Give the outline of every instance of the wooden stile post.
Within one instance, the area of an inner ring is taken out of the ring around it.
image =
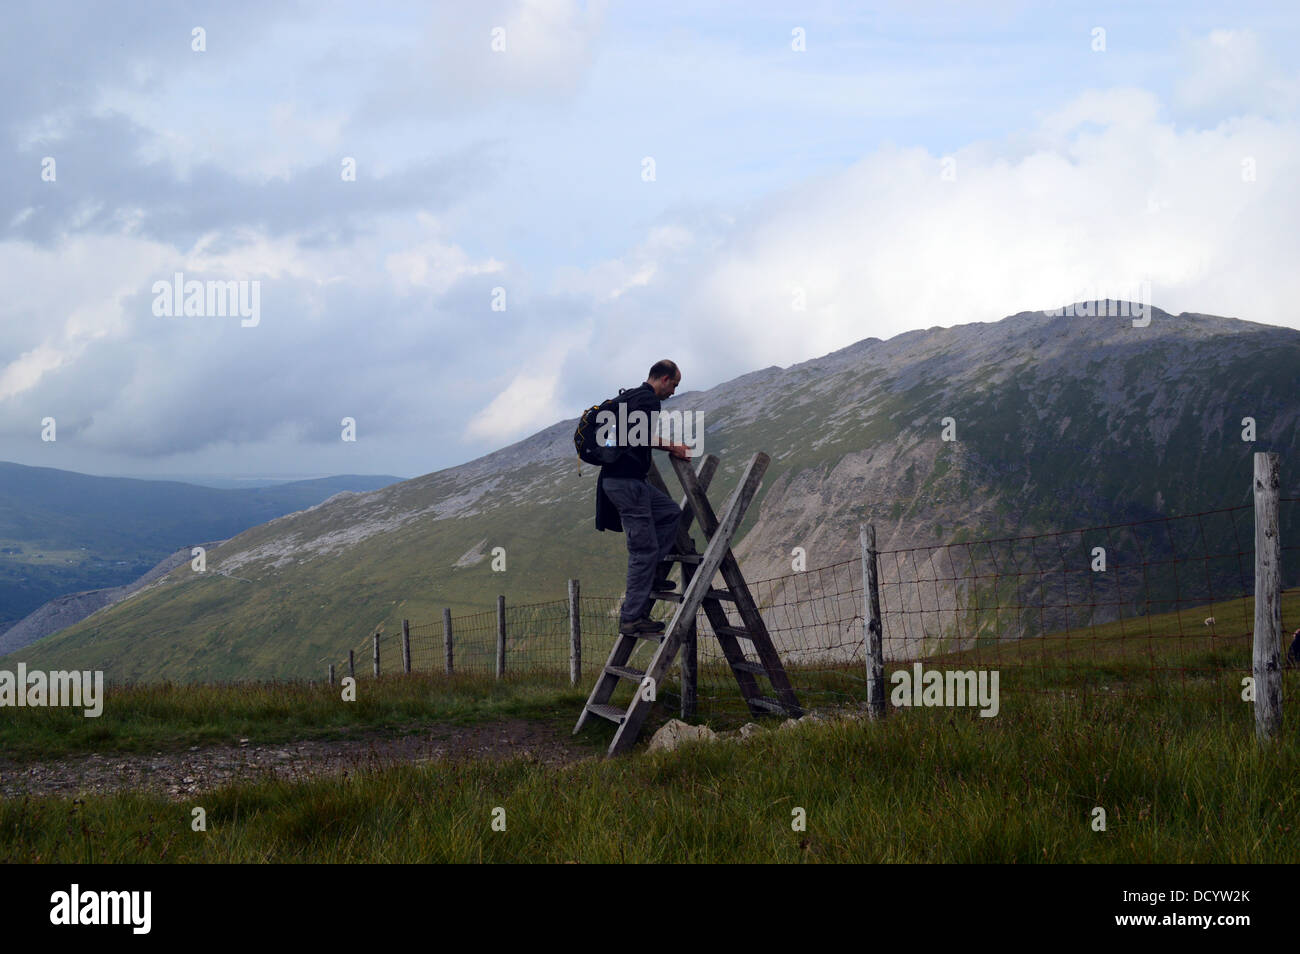
[[[354,650],[350,649],[348,658],[349,674],[355,681],[355,665]]]
[[[687,629],[682,638],[680,653],[681,698],[680,711],[680,720],[688,722],[695,719],[697,713],[698,691],[698,634],[697,625],[693,623]],[[684,570],[683,579],[688,579]]]
[[[1279,527],[1280,471],[1278,454],[1269,452],[1254,453],[1255,561],[1255,605],[1253,651],[1253,671],[1255,690],[1256,735],[1260,743],[1274,738],[1280,733],[1282,722],[1281,642],[1281,545]]]
[[[328,682],[330,686],[335,686],[335,667],[333,663],[330,663],[328,667]]]
[[[879,598],[876,541],[874,525],[864,524],[859,526],[862,558],[864,590],[864,629],[868,711],[871,719],[882,719],[888,714],[885,699],[883,654],[883,631]]]
[[[496,678],[501,680],[504,676],[506,663],[506,626],[505,599],[504,595],[499,595],[497,603],[497,642],[496,665]]]
[[[449,677],[453,672],[453,636],[451,612],[449,608],[444,608],[443,613],[444,642],[445,656],[445,672]]]
[[[373,673],[376,678],[380,675],[380,636],[378,632],[373,633]]]
[[[570,622],[570,677],[571,685],[577,685],[581,678],[581,632],[579,606],[579,595],[580,591],[578,579],[569,579],[568,584],[569,614]]]
[[[402,624],[402,643],[403,665],[403,672],[408,675],[411,671],[410,625],[408,619],[403,619]]]

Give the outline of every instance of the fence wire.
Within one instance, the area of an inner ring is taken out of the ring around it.
[[[1254,508],[1246,505],[1191,514],[1031,535],[877,551],[877,564],[886,670],[922,663],[969,669],[1011,669],[1024,676],[1020,689],[1045,692],[1132,676],[1185,678],[1250,670],[1253,624]],[[803,706],[864,702],[866,691],[863,563],[855,559],[747,584],[778,653]],[[562,599],[505,608],[504,678],[524,678],[571,685],[572,661],[570,603]],[[745,713],[734,677],[704,609],[696,617],[698,715]],[[496,676],[498,665],[498,613],[492,610],[451,618],[451,673]],[[583,595],[576,606],[581,646],[580,686],[589,689],[617,637],[620,598]],[[440,620],[410,623],[411,670],[416,673],[448,672],[444,625]],[[1300,654],[1300,602],[1290,593],[1283,603],[1284,653]],[[381,673],[402,672],[401,632],[381,635]],[[1282,545],[1283,588],[1300,587],[1300,544]],[[1281,497],[1283,540],[1296,540],[1300,497]],[[355,648],[357,675],[372,674],[372,641],[366,638]],[[676,666],[659,693],[673,707],[681,700]],[[657,644],[642,639],[628,665],[644,669]],[[744,627],[733,602],[721,602],[729,626]],[[758,661],[750,645],[742,640],[750,661]]]

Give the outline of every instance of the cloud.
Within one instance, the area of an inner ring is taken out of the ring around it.
[[[1185,37],[1181,54],[1185,63],[1174,88],[1173,105],[1183,114],[1205,122],[1220,118],[1245,115],[1274,116],[1293,113],[1300,104],[1300,83],[1294,73],[1289,74],[1252,29],[1215,29],[1205,35]]]
[[[1246,117],[1209,130],[1175,127],[1152,92],[1132,88],[1082,93],[1023,134],[957,149],[949,158],[919,148],[883,147],[843,170],[780,192],[740,213],[711,249],[668,268],[657,263],[641,287],[628,280],[656,261],[644,245],[569,278],[565,287],[586,290],[596,300],[619,292],[623,328],[655,327],[661,340],[677,341],[692,362],[708,363],[710,378],[812,357],[870,336],[886,337],[915,328],[994,320],[1019,311],[1041,309],[1149,281],[1156,305],[1171,311],[1212,312],[1300,328],[1294,309],[1300,281],[1287,263],[1300,255],[1300,240],[1292,225],[1300,216],[1300,131],[1294,121]],[[1243,158],[1255,160],[1257,179],[1243,179]],[[645,348],[649,342],[633,332],[627,347]]]
[[[528,371],[515,376],[508,386],[484,408],[470,419],[466,427],[466,435],[472,439],[501,442],[544,428],[567,416],[567,412],[556,402],[557,378],[553,373]]]

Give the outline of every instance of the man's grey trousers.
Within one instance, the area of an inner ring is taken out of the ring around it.
[[[604,492],[619,513],[626,537],[628,560],[626,593],[620,617],[620,625],[629,624],[649,614],[651,601],[649,596],[657,565],[675,548],[678,523],[683,510],[667,495],[642,479],[603,478]]]

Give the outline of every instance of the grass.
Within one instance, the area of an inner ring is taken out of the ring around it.
[[[260,744],[306,739],[342,738],[372,731],[410,732],[429,722],[468,724],[510,718],[530,719],[570,728],[587,695],[584,690],[567,690],[536,682],[458,676],[452,679],[411,675],[359,680],[356,702],[342,702],[340,688],[300,683],[265,683],[225,685],[150,684],[121,688],[107,687],[102,715],[86,719],[79,708],[6,708],[0,724],[0,752],[15,762],[41,761],[84,752],[147,752],[250,740]]]
[[[526,756],[505,761],[442,761],[375,769],[305,782],[244,781],[176,802],[139,793],[69,798],[25,798],[0,801],[0,860],[14,862],[1088,862],[1246,863],[1300,861],[1300,736],[1290,719],[1281,738],[1261,747],[1254,738],[1254,707],[1240,698],[1245,646],[1199,631],[1178,641],[1149,641],[1145,634],[1178,631],[1178,614],[1113,624],[1021,646],[1003,645],[999,716],[981,719],[977,709],[893,708],[883,722],[833,721],[765,731],[748,740],[687,745],[676,751],[550,767]],[[30,759],[51,751],[148,749],[249,737],[269,741],[376,730],[409,731],[428,720],[472,722],[517,716],[569,729],[586,694],[550,680],[399,676],[360,681],[356,704],[338,702],[338,689],[291,684],[227,686],[143,686],[115,690],[98,721],[60,710],[8,710],[0,735],[8,752]],[[861,675],[849,667],[795,672],[806,705],[861,694]],[[709,719],[720,727],[748,718],[721,674],[705,667],[700,684],[719,688]],[[927,668],[979,668],[988,662],[989,646],[925,662]],[[1237,634],[1249,604],[1216,604],[1217,629]],[[613,725],[597,720],[580,738],[598,753],[612,736]],[[667,685],[649,727],[671,713],[673,686]],[[1284,698],[1296,698],[1300,672],[1284,672]],[[191,830],[194,807],[206,811],[207,831]],[[1284,619],[1300,610],[1293,592],[1284,600]],[[1106,831],[1092,829],[1096,808],[1105,810]],[[791,827],[796,808],[807,818],[804,831]],[[1197,659],[1211,672],[1179,667]],[[507,830],[492,828],[502,809]]]
[[[295,784],[271,781],[233,785],[180,804],[132,793],[84,800],[36,799],[0,802],[0,860],[15,862],[1018,862],[1292,862],[1300,860],[1300,834],[1296,828],[1300,744],[1294,731],[1265,751],[1254,743],[1250,705],[1223,703],[1236,695],[1235,681],[1224,676],[1173,689],[1156,683],[1126,693],[1018,694],[1004,690],[1001,715],[983,720],[972,710],[896,709],[884,722],[833,722],[765,732],[747,741],[687,745],[677,751],[551,768],[524,759],[477,763],[434,762]],[[206,810],[207,832],[190,830],[195,805]],[[1092,830],[1096,807],[1106,811],[1106,831]],[[806,831],[792,829],[793,810],[804,809]],[[505,832],[491,827],[497,809],[504,809]]]

